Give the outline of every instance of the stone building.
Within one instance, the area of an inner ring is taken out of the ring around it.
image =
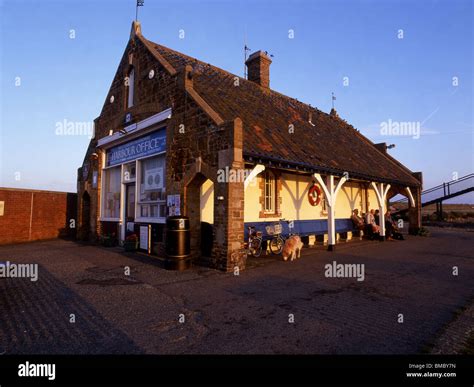
[[[99,117],[95,119],[95,131],[78,174],[78,210],[79,236],[84,239],[95,239],[113,233],[122,242],[130,232],[138,232],[148,253],[158,255],[163,253],[165,222],[169,214],[186,215],[190,218],[193,261],[223,270],[245,267],[246,252],[243,248],[248,224],[262,229],[281,218],[292,220],[295,230],[307,238],[306,243],[318,243],[316,236],[321,235],[331,251],[341,234],[349,231],[348,220],[354,207],[366,212],[372,208],[379,208],[384,214],[389,197],[402,193],[410,199],[409,218],[412,231],[420,226],[420,204],[421,174],[412,172],[389,155],[384,144],[374,144],[338,116],[334,110],[329,114],[272,90],[270,86],[271,57],[259,50],[247,59],[248,79],[239,77],[216,67],[147,40],[142,34],[140,23],[133,22],[130,37]]]

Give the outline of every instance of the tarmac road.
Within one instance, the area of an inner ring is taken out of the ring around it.
[[[51,354],[146,353],[169,354],[199,353],[214,354],[290,354],[297,353],[340,354],[395,354],[418,353],[434,342],[446,329],[460,309],[472,304],[474,269],[473,232],[433,229],[431,237],[408,237],[406,241],[388,242],[354,241],[338,245],[335,252],[327,252],[323,248],[305,249],[300,259],[294,262],[265,258],[250,262],[250,267],[238,276],[198,267],[185,272],[170,272],[153,265],[150,258],[136,259],[136,255],[122,253],[120,248],[110,249],[59,240],[0,247],[0,261],[39,264],[38,281],[34,282],[26,278],[0,278],[0,354]],[[353,278],[325,278],[324,265],[334,262],[345,264],[364,264],[365,274],[364,282]],[[123,274],[126,265],[132,270],[129,276]],[[453,266],[458,266],[458,276],[453,275]]]

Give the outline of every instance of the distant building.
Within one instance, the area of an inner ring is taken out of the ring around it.
[[[386,208],[388,198],[400,193],[411,198],[410,225],[414,231],[420,224],[420,202],[421,174],[415,174],[387,154],[385,144],[374,144],[338,116],[334,109],[328,114],[270,89],[270,56],[259,50],[247,59],[248,80],[145,39],[139,23],[134,22],[129,40],[99,117],[95,121],[95,135],[89,145],[82,167],[78,170],[79,231],[82,238],[95,239],[102,235],[115,233],[122,242],[129,232],[140,232],[140,226],[150,226],[148,251],[152,254],[159,254],[163,251],[165,220],[171,213],[190,217],[192,258],[201,263],[224,270],[245,266],[246,255],[243,248],[248,224],[264,230],[265,226],[282,218],[293,221],[294,230],[305,236],[313,243],[315,235],[327,234],[329,249],[334,249],[338,234],[351,229],[349,218],[354,207],[364,213],[372,208]]]

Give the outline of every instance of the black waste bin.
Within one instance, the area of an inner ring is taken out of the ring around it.
[[[190,267],[191,263],[190,238],[190,227],[189,218],[184,216],[171,216],[167,218],[166,225],[166,245],[165,249],[166,253],[166,259],[165,268],[172,270],[184,270]]]

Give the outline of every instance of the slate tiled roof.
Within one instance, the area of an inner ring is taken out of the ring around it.
[[[239,78],[239,86],[234,86],[235,75],[158,44],[148,41],[178,72],[186,65],[193,65],[193,87],[206,102],[225,120],[232,120],[240,116],[244,126],[244,156],[284,162],[294,165],[306,166],[322,172],[328,171],[338,174],[348,172],[349,176],[378,181],[383,181],[418,187],[421,183],[412,176],[410,171],[399,162],[375,148],[372,142],[366,138],[345,121],[336,116],[331,115],[272,90],[263,88],[254,82]],[[295,133],[289,133],[289,125],[293,125]]]

